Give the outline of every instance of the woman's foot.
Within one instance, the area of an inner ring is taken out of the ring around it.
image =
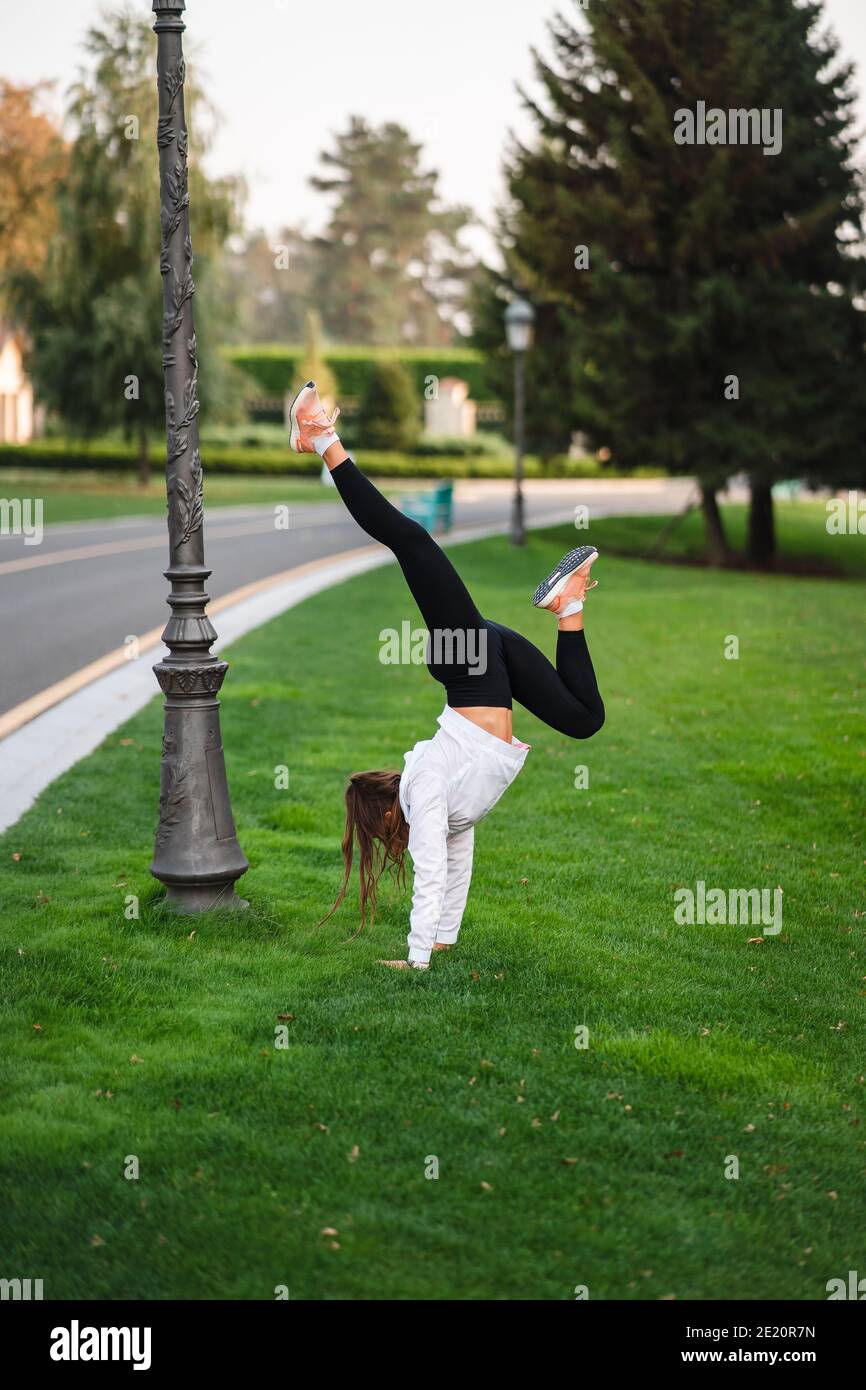
[[[533,597],[534,606],[547,609],[561,618],[573,616],[582,610],[584,598],[589,589],[595,587],[597,582],[590,579],[590,570],[599,553],[594,546],[584,546],[569,552],[550,575],[539,585]]]
[[[334,425],[340,413],[339,406],[332,416],[328,415],[318,395],[315,382],[309,381],[296,396],[290,409],[290,447],[297,453],[317,453],[324,458],[325,453],[340,442]],[[337,466],[329,459],[332,466]]]

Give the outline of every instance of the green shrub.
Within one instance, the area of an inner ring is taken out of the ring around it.
[[[458,456],[462,457],[493,456],[513,458],[512,446],[499,435],[486,432],[480,432],[473,436],[433,436],[423,435],[412,451],[419,457]]]
[[[97,440],[87,444],[45,438],[30,445],[0,445],[0,467],[47,467],[62,472],[87,470],[128,472],[136,467],[136,449],[122,441]],[[427,456],[361,447],[355,456],[362,469],[378,477],[436,478],[512,478],[514,461],[510,455]],[[285,447],[251,446],[203,443],[202,451],[205,474],[238,474],[284,476],[318,476],[322,465],[317,455],[297,455]],[[573,460],[560,456],[544,467],[531,455],[525,461],[526,478],[577,478],[658,477],[658,469],[638,469],[630,476],[600,464],[594,457]],[[153,452],[154,465],[158,467],[161,451],[155,444]]]
[[[362,397],[357,424],[360,437],[369,449],[413,450],[420,436],[419,401],[410,375],[400,361],[384,359],[374,364]]]
[[[344,346],[325,349],[323,355],[336,380],[338,394],[344,397],[362,397],[375,363],[396,357],[410,373],[417,393],[423,398],[429,377],[456,377],[467,381],[473,400],[491,399],[492,393],[486,381],[485,361],[482,354],[472,348],[406,347],[390,350],[361,347]],[[304,349],[298,345],[253,345],[227,349],[227,357],[254,382],[261,397],[281,398],[290,388],[300,370]]]

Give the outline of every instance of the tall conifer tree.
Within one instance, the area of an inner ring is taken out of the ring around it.
[[[833,480],[862,466],[863,314],[855,306],[864,271],[854,247],[862,232],[863,205],[854,167],[851,70],[839,63],[837,43],[821,28],[822,8],[815,0],[752,0],[741,6],[722,0],[594,0],[586,8],[575,1],[575,17],[558,16],[551,25],[552,58],[535,55],[542,96],[524,99],[536,123],[536,139],[511,151],[507,172],[512,205],[502,219],[508,275],[544,305],[558,306],[546,351],[571,356],[575,385],[562,410],[623,468],[651,463],[700,477],[711,552],[719,560],[726,550],[714,492],[729,476],[743,472],[751,479],[750,554],[765,563],[773,552],[771,485],[777,479],[809,475]],[[765,111],[765,136],[777,121],[781,148],[771,154],[772,139],[735,144],[716,120],[710,139],[700,112]],[[684,110],[694,114],[694,143],[681,142],[688,132]]]

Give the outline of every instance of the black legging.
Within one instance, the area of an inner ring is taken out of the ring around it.
[[[526,637],[482,617],[453,565],[426,529],[394,507],[349,459],[332,470],[331,475],[350,514],[369,536],[387,546],[395,555],[432,638],[439,634],[460,634],[463,653],[470,661],[427,662],[431,674],[445,686],[448,704],[453,707],[491,706],[511,708],[513,698],[553,729],[574,738],[588,738],[604,725],[604,711],[583,631],[558,631],[556,668]],[[486,655],[483,673],[472,657],[481,651]]]

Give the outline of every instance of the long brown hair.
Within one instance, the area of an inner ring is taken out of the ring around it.
[[[409,828],[399,802],[400,773],[395,771],[366,771],[352,774],[345,792],[346,822],[342,845],[344,869],[343,883],[331,909],[321,920],[320,925],[333,915],[345,897],[352,869],[355,841],[359,852],[359,900],[361,920],[358,933],[366,926],[369,911],[371,925],[375,917],[379,881],[386,870],[392,871],[399,889],[405,888],[405,859],[408,843]]]

